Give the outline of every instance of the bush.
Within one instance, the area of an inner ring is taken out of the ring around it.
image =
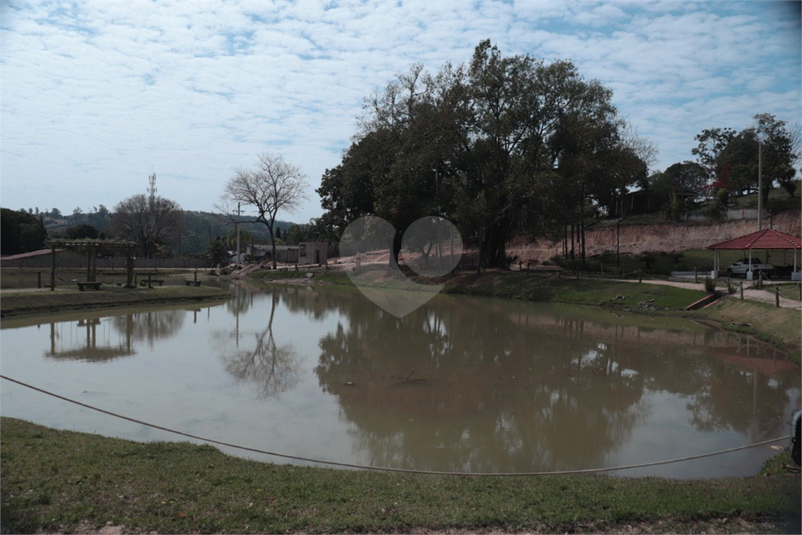
[[[707,293],[710,294],[715,294],[716,292],[716,285],[715,281],[711,278],[710,277],[706,277],[704,282],[704,286]]]

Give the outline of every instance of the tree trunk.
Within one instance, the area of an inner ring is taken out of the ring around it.
[[[394,233],[392,242],[389,247],[390,251],[388,262],[388,267],[398,267],[398,260],[401,250],[403,233],[396,230],[396,232]]]
[[[272,249],[272,263],[273,271],[277,269],[276,251],[276,247],[272,225],[268,225],[268,229],[272,246],[271,251]]]

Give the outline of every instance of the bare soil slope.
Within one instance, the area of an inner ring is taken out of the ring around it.
[[[646,225],[622,223],[619,231],[615,225],[585,230],[586,253],[590,256],[607,252],[615,252],[619,242],[621,254],[638,254],[646,251],[671,253],[692,249],[705,249],[711,245],[754,232],[758,230],[756,220],[744,219],[711,224],[671,223]],[[541,239],[534,243],[528,243],[522,239],[515,239],[508,246],[507,251],[508,255],[517,255],[523,262],[532,261],[543,262],[562,254],[562,242]],[[764,219],[764,228],[771,228],[796,236],[800,235],[801,219],[799,211],[791,211],[775,216],[772,220]]]

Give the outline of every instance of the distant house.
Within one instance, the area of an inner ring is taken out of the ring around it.
[[[659,207],[653,195],[649,192],[642,190],[628,193],[620,197],[616,203],[616,217],[623,217],[651,213],[658,211]]]
[[[321,265],[326,263],[328,254],[328,244],[321,242],[304,242],[298,245],[276,245],[276,261],[280,263],[306,265]],[[271,259],[272,251],[271,245],[253,245],[246,248],[246,253],[251,261],[260,262]]]
[[[298,246],[292,246],[276,245],[276,262],[283,263],[293,264],[298,263]],[[259,262],[272,259],[272,245],[257,245],[247,246],[246,253],[250,260]]]
[[[668,201],[667,193],[661,196],[651,191],[643,190],[639,190],[622,195],[616,203],[616,210],[615,217],[623,217],[654,213],[659,211]],[[684,190],[679,190],[675,192],[676,197],[681,200],[694,199],[698,196],[696,193]]]
[[[301,265],[308,265],[312,264],[317,265],[322,265],[327,263],[328,244],[321,242],[304,242],[299,245],[299,258],[298,263]]]

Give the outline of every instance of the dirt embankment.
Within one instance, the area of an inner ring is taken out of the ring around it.
[[[758,230],[756,220],[745,219],[711,224],[674,224],[670,223],[647,225],[622,223],[619,229],[616,225],[587,229],[585,234],[586,246],[586,254],[590,256],[606,252],[615,252],[618,246],[622,254],[639,254],[647,251],[672,253],[692,249],[704,249],[711,245],[754,232]],[[508,244],[507,251],[508,255],[517,255],[521,260],[543,262],[563,253],[563,245],[561,241],[553,242],[547,239],[541,239],[534,243],[527,243],[522,239],[515,239]],[[791,211],[779,215],[770,220],[764,219],[763,228],[771,228],[796,236],[800,234],[801,219],[799,211]]]

